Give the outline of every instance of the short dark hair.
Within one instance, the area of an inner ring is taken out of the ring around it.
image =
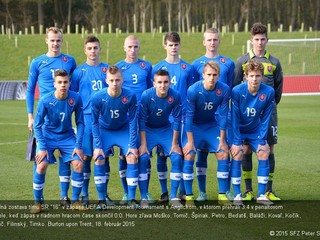
[[[54,77],[61,76],[68,76],[68,72],[64,69],[56,69],[54,72]]]
[[[168,71],[164,69],[162,69],[158,70],[156,73],[155,71],[154,77],[157,76],[168,76],[170,79],[170,75]]]
[[[95,36],[91,35],[87,37],[84,44],[86,44],[90,42],[98,42],[100,46],[100,42],[99,39]]]
[[[164,38],[164,44],[168,43],[167,42],[167,41],[176,42],[180,43],[180,37],[178,33],[173,31],[171,32],[166,33],[165,37]]]
[[[251,29],[251,35],[253,36],[257,34],[265,34],[267,38],[267,27],[263,24],[259,22],[255,23],[254,23]]]
[[[264,75],[264,67],[263,65],[259,60],[255,59],[251,59],[247,64],[245,67],[245,74],[247,75],[249,71],[261,71],[262,75]]]
[[[109,66],[107,72],[107,73],[114,74],[115,74],[119,72],[122,74],[122,73],[119,67],[115,66]]]

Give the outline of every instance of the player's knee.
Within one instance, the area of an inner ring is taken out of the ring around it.
[[[41,162],[43,163],[38,164],[36,168],[37,173],[42,174],[44,174],[46,172],[48,164],[45,164],[45,162]]]
[[[72,161],[72,166],[74,171],[78,172],[82,172],[83,166],[82,161],[77,160],[73,160],[75,161]]]
[[[131,153],[127,156],[126,157],[127,163],[130,164],[136,164],[137,163],[137,159],[134,154]]]

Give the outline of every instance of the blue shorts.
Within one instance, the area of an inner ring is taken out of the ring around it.
[[[113,147],[114,146],[118,146],[121,150],[124,155],[126,155],[128,151],[129,147],[129,137],[130,139],[129,133],[129,129],[127,125],[121,129],[113,130],[102,128],[100,128],[100,133],[102,144],[102,148],[106,156],[110,155],[110,151],[112,151]]]
[[[192,132],[193,130],[194,144],[195,148],[198,149],[204,150],[208,150],[210,153],[217,152],[220,142],[220,130],[219,126],[212,126],[212,124],[197,124],[193,123],[192,128],[193,126]],[[184,125],[183,128],[182,141],[184,147],[188,141],[187,136]]]
[[[147,145],[149,153],[152,153],[152,149],[157,146],[157,150],[161,149],[161,153],[163,151],[165,156],[169,156],[172,146],[173,131],[169,125],[168,127],[164,128],[150,128],[146,127],[146,137]]]
[[[51,163],[55,159],[54,152],[57,148],[59,150],[62,157],[62,161],[65,163],[75,160],[80,160],[79,156],[76,153],[72,158],[72,154],[75,148],[76,139],[75,135],[70,135],[69,137],[65,138],[59,138],[59,135],[55,138],[49,138],[51,139],[46,138],[47,152],[48,150],[49,160],[45,157],[43,161]],[[40,149],[39,148],[37,144],[37,148],[36,152],[38,153]]]
[[[250,145],[253,151],[256,152],[258,148],[259,142],[259,133],[249,133],[251,134],[245,133],[241,133],[241,138],[242,144]],[[233,133],[232,131],[228,131],[228,141],[230,144],[230,148],[233,141]]]

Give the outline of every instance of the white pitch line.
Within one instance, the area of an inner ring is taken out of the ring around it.
[[[10,142],[0,143],[0,145],[8,145],[15,144],[25,143],[29,142],[26,140],[24,141]]]
[[[23,126],[27,126],[27,123],[1,123],[0,121],[0,125],[14,125]]]

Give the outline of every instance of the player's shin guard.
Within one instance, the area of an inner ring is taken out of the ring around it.
[[[170,199],[176,198],[177,191],[181,180],[182,170],[182,163],[183,159],[181,155],[174,152],[173,152],[170,157],[172,166],[170,174],[171,186]]]
[[[119,173],[121,182],[124,192],[124,194],[128,194],[128,187],[126,178],[127,164],[126,160],[121,158],[120,156],[119,158]]]
[[[138,184],[138,175],[139,177],[138,163],[130,164],[128,162],[127,167],[127,171],[126,176],[128,187],[128,199],[129,201],[135,199],[136,192],[136,188]]]
[[[275,168],[275,158],[274,153],[271,153],[269,156],[269,166],[270,170],[268,178],[267,189],[266,187],[267,192],[272,192],[272,188],[274,172]]]
[[[267,160],[258,160],[258,169],[257,173],[258,181],[258,196],[262,195],[260,194],[265,194],[266,190],[266,186],[268,181],[269,169],[269,161]]]
[[[207,162],[208,152],[198,150],[197,153],[196,168],[196,172],[198,183],[199,191],[205,193],[206,191],[206,178],[207,166]]]
[[[90,179],[91,175],[91,160],[87,160],[83,161],[83,183],[82,192],[82,196],[88,196],[88,192]]]
[[[77,172],[73,170],[72,173],[71,177],[72,191],[72,202],[74,202],[79,201],[79,197],[81,190],[83,186],[83,172]]]
[[[105,165],[97,165],[95,162],[94,167],[94,179],[96,187],[96,188],[98,195],[98,200],[104,201],[106,196],[106,180],[105,169]]]
[[[252,153],[248,153],[250,154],[245,154],[243,155],[242,168],[243,172],[243,176],[245,183],[246,187],[246,191],[252,191]]]
[[[229,172],[229,163],[228,159],[224,159],[226,160],[218,160],[217,172],[217,176],[219,189],[219,193],[225,193],[226,191],[226,187],[228,182]]]
[[[241,184],[241,160],[235,160],[233,159],[231,163],[231,171],[230,169],[231,180],[234,192],[234,196],[236,196],[241,193],[240,182]]]
[[[109,157],[105,157],[105,167],[106,183],[106,197],[108,194],[108,184],[110,176],[110,166]]]
[[[160,184],[162,193],[164,193],[168,192],[167,183],[167,174],[168,170],[167,165],[167,157],[165,156],[159,156],[158,154],[157,159],[157,167],[158,177]]]
[[[42,198],[44,185],[45,181],[45,173],[43,174],[39,174],[35,169],[33,179],[33,186],[34,198],[35,202],[40,203]]]
[[[140,157],[138,162],[139,170],[139,187],[140,191],[141,199],[147,199],[148,187],[148,180],[147,167],[150,160],[150,159],[149,155],[145,153],[141,156]]]
[[[60,191],[61,191],[60,195],[61,199],[68,197],[68,191],[70,186],[70,182],[71,168],[69,163],[64,163],[61,158],[59,158],[60,162],[59,163],[59,169],[60,187]]]
[[[184,160],[183,165],[183,177],[186,194],[187,195],[193,195],[192,187],[194,176],[194,172],[193,168],[194,160]]]

